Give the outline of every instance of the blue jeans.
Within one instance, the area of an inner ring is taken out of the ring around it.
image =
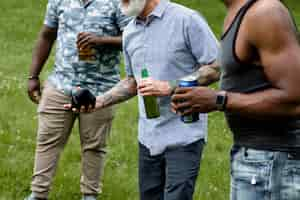
[[[291,153],[275,151],[270,151],[258,150],[241,147],[233,147],[231,151],[231,200],[300,200],[300,155],[295,153]]]
[[[192,200],[193,196],[194,188],[200,165],[201,156],[204,145],[204,140],[200,140],[189,145],[170,149],[167,149],[164,153],[155,156],[151,156],[148,149],[140,143],[139,147],[139,178],[140,200]]]

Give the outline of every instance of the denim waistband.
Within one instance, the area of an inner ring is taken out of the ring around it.
[[[265,149],[259,149],[244,147],[234,145],[231,150],[231,155],[238,153],[238,154],[242,154],[247,157],[250,154],[256,154],[257,157],[258,155],[267,159],[270,159],[276,155],[286,159],[289,160],[300,160],[300,153],[299,149],[292,149],[288,151],[277,151]]]

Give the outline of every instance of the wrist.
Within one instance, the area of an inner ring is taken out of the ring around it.
[[[102,96],[97,96],[96,99],[96,109],[99,108],[103,108],[104,106],[104,101]]]
[[[170,96],[173,92],[175,89],[174,87],[173,89],[172,83],[171,85],[169,81],[164,81],[162,82],[160,87],[163,88],[162,92],[163,96]]]
[[[28,80],[39,80],[39,76],[37,75],[29,75],[28,78]]]
[[[178,80],[170,80],[169,82],[168,80],[169,90],[170,91],[169,94],[172,95],[174,93],[176,88],[177,88],[178,84]]]
[[[104,45],[106,41],[104,37],[102,36],[96,36],[95,46],[96,45],[97,46]]]

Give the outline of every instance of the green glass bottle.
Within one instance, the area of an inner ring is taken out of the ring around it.
[[[159,105],[158,105],[156,97],[152,96],[145,96],[143,97],[144,101],[144,104],[146,115],[148,119],[155,118],[159,117],[160,116]],[[149,77],[148,71],[145,67],[143,70],[142,68],[141,74],[142,78],[146,78]]]

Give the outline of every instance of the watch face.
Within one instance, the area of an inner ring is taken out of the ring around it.
[[[226,92],[220,92],[217,94],[216,101],[216,105],[218,110],[223,111],[225,110],[226,105],[227,101],[227,97]]]
[[[223,101],[223,96],[222,96],[218,94],[216,100],[216,104],[218,107],[222,105]]]

